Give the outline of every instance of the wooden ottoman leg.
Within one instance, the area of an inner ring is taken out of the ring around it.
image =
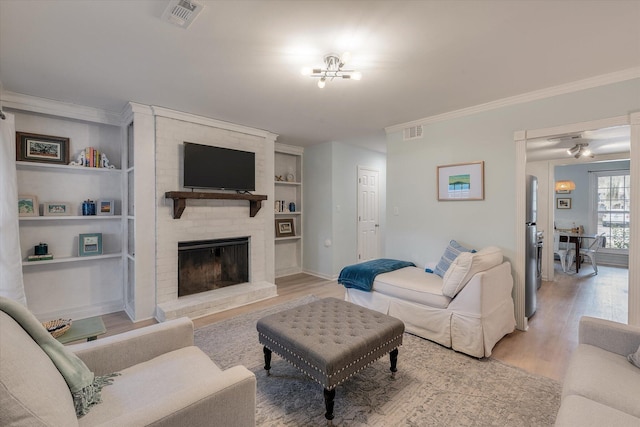
[[[265,362],[264,369],[267,370],[267,375],[270,375],[270,366],[272,353],[271,350],[264,346],[263,348],[264,358]]]
[[[329,422],[329,425],[332,425],[331,419],[332,421],[334,417],[333,411],[334,413],[334,400],[336,392],[335,388],[329,390],[325,388],[324,391],[325,406],[326,410],[325,417]]]
[[[391,364],[390,370],[392,373],[392,378],[395,378],[395,374],[397,371],[397,366],[398,350],[397,348],[390,352],[390,366]]]

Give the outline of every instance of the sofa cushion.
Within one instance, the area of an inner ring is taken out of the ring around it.
[[[452,298],[442,295],[442,279],[438,276],[434,274],[425,272],[421,269],[416,267],[406,267],[392,272],[380,274],[375,279],[373,286],[373,291],[389,296],[425,305],[436,308],[447,308]]]
[[[102,404],[96,406],[86,415],[78,420],[81,426],[88,426],[102,424],[122,425],[125,420],[131,421],[130,417],[135,419],[135,424],[146,425],[165,412],[165,416],[171,414],[172,409],[168,403],[174,404],[182,399],[205,380],[219,376],[222,371],[206,354],[196,347],[190,346],[164,354],[146,362],[140,363],[129,368],[122,370],[120,376],[116,377],[113,383],[102,390]],[[149,419],[140,419],[145,417],[147,412]]]
[[[434,269],[434,273],[440,277],[444,277],[444,275],[449,268],[451,264],[456,258],[460,253],[467,252],[475,252],[475,250],[466,248],[458,243],[457,241],[451,240],[449,244],[445,250],[440,260]]]
[[[13,318],[0,310],[0,335],[2,342],[0,349],[0,409],[0,425],[33,426],[41,425],[60,426],[72,426],[78,423],[75,413],[72,396],[65,381],[51,360]]]
[[[583,427],[600,427],[605,426],[628,427],[637,427],[640,423],[640,419],[616,409],[578,395],[571,395],[564,398],[556,418],[555,427],[561,427],[565,426],[570,427],[578,426]]]
[[[442,294],[451,298],[455,297],[459,293],[475,274],[489,269],[501,264],[503,260],[503,255],[501,249],[496,247],[488,247],[474,253],[466,252],[461,253],[453,262],[443,277]]]
[[[571,395],[579,395],[640,418],[640,405],[638,405],[638,396],[640,396],[640,370],[629,363],[626,357],[602,349],[598,347],[586,344],[580,344],[573,353],[565,378],[563,388],[563,397]]]

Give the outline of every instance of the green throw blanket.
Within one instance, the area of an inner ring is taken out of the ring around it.
[[[20,303],[0,296],[0,310],[8,314],[24,329],[49,357],[64,378],[72,395],[77,416],[80,417],[88,413],[90,406],[101,402],[100,393],[103,386],[110,384],[113,376],[119,374],[113,374],[101,377],[95,377],[82,360],[68,350],[50,334],[32,313]]]

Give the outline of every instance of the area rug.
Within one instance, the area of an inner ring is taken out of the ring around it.
[[[561,385],[556,381],[532,374],[489,358],[478,360],[413,335],[405,334],[403,346],[399,349],[398,370],[395,380],[390,377],[388,357],[381,359],[337,387],[333,425],[359,426],[552,426],[560,404]],[[256,422],[258,426],[302,426],[325,425],[323,389],[291,365],[274,354],[269,378],[265,374],[262,347],[258,342],[256,323],[263,316],[316,300],[313,295],[199,328],[195,332],[195,343],[223,369],[242,364],[257,376],[257,403]]]

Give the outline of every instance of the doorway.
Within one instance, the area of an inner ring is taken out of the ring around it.
[[[631,167],[631,178],[633,182],[638,182],[640,175],[640,113],[633,113],[628,115],[544,129],[519,131],[514,134],[514,141],[516,145],[516,224],[524,223],[525,218],[524,193],[528,162],[528,142],[537,139],[546,138],[573,133],[626,125],[630,125],[630,148],[629,155]],[[525,290],[524,279],[525,249],[524,232],[518,231],[516,235],[516,253],[514,261],[514,298],[517,327],[521,330],[528,330],[528,320],[525,315]],[[635,267],[640,265],[640,251],[634,249],[632,244],[629,253],[629,278],[628,311],[630,324],[640,324],[640,268]],[[546,187],[546,201],[550,204],[552,194],[549,183],[554,181],[554,172],[547,169],[545,177],[548,181]],[[631,208],[631,217],[640,217],[640,208],[634,204]],[[640,188],[632,188],[633,199],[640,200]],[[549,214],[546,223],[546,230],[553,230],[553,222]],[[631,240],[638,241],[640,236],[633,228]]]

